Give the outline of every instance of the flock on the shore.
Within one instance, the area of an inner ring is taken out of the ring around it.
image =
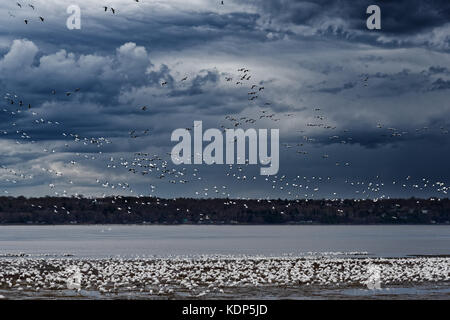
[[[32,296],[42,295],[80,297],[98,294],[112,298],[123,295],[132,294],[148,298],[169,297],[179,297],[237,296],[257,290],[271,292],[274,296],[302,295],[303,290],[347,288],[367,289],[370,281],[379,282],[380,288],[391,288],[414,285],[423,285],[450,281],[450,257],[387,258],[345,257],[311,255],[298,257],[218,256],[202,256],[194,258],[174,257],[165,259],[149,258],[80,259],[66,258],[0,258],[0,291],[7,290],[11,298],[16,294]]]

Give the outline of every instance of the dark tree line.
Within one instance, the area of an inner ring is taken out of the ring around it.
[[[97,199],[80,197],[64,198],[58,197],[27,198],[23,197],[0,197],[0,224],[140,224],[144,223],[173,224],[187,223],[198,224],[350,224],[450,224],[450,199],[390,199],[374,201],[370,200],[345,200],[341,201],[321,200],[269,200],[201,199],[180,198],[176,199],[161,199],[150,197],[110,197]]]

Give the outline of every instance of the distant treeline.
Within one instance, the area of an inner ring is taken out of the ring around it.
[[[111,197],[94,199],[81,197],[62,198],[56,197],[27,198],[22,197],[0,197],[0,224],[151,224],[341,224],[450,224],[450,199],[394,199],[373,201],[369,200],[344,200],[340,201],[322,200],[246,200],[224,199],[191,199],[187,198],[169,199],[162,199],[150,197]]]

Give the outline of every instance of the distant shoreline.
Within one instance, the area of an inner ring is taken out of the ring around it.
[[[242,223],[234,224],[221,224],[211,223],[207,224],[181,223],[176,224],[143,223],[99,223],[95,224],[91,223],[64,223],[56,224],[44,223],[38,224],[34,223],[30,223],[4,224],[0,223],[0,227],[3,226],[103,226],[149,226],[450,226],[450,223],[445,223],[425,224],[421,223],[413,224],[415,223],[393,224],[382,223],[364,224],[341,223],[331,224],[323,224],[319,223],[303,224],[300,223],[296,224],[247,224]]]
[[[0,197],[0,225],[85,225],[106,224],[171,225],[450,225],[450,199],[420,199],[416,198],[371,200],[312,200],[300,199],[296,200],[238,199],[203,199],[185,198],[165,199],[153,197],[135,197],[115,196],[100,198],[86,198],[80,196],[71,198],[49,197],[38,198],[12,197]]]

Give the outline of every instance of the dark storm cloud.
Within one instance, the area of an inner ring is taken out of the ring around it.
[[[9,106],[10,112],[1,114],[0,123],[7,123],[11,121],[11,113],[21,99],[26,104],[31,103],[38,116],[30,116],[29,112],[15,115],[16,122],[35,139],[53,140],[60,138],[64,128],[71,128],[72,132],[83,132],[83,136],[127,136],[128,132],[137,128],[144,130],[151,127],[168,113],[173,115],[187,113],[193,115],[222,115],[225,111],[232,112],[239,110],[242,100],[237,92],[218,88],[220,75],[217,70],[200,70],[198,74],[182,83],[175,79],[169,67],[164,64],[155,66],[151,61],[149,52],[143,47],[131,42],[125,43],[108,55],[100,54],[81,54],[60,50],[55,53],[39,55],[39,49],[32,40],[14,40],[9,50],[0,60],[0,80],[6,92],[21,93],[13,105]],[[32,122],[42,117],[47,121],[59,121],[61,125],[36,124]],[[17,135],[9,135],[4,138],[17,139]],[[144,105],[148,108],[145,113],[141,110]],[[160,86],[163,81],[168,83],[164,86]],[[74,92],[77,87],[80,91]],[[122,117],[127,113],[127,118]]]
[[[444,80],[438,75],[447,75],[448,71],[445,67],[433,66],[424,70],[415,72],[408,69],[404,69],[398,72],[393,72],[389,73],[385,72],[368,73],[359,75],[359,82],[353,81],[345,82],[341,85],[333,85],[326,81],[308,86],[311,91],[332,94],[338,94],[348,90],[354,89],[362,86],[376,90],[377,96],[381,91],[384,96],[396,96],[407,93],[412,91],[417,92],[422,92],[438,90],[447,90],[449,81]]]
[[[323,88],[316,90],[319,92],[329,93],[336,94],[342,92],[342,91],[354,88],[356,85],[356,83],[354,82],[348,82],[339,87]]]
[[[374,4],[380,6],[382,13],[382,31],[394,34],[413,34],[446,24],[450,21],[450,3],[445,0],[434,0],[430,1],[412,0],[400,0],[396,1],[386,0],[379,0],[375,1],[365,0],[345,0],[331,1],[321,0],[315,1],[293,0],[270,0],[260,2],[265,11],[278,21],[290,22],[297,25],[313,25],[318,22],[333,18],[340,18],[348,23],[348,28],[360,30],[366,27],[366,20],[368,16],[366,12],[367,7]]]
[[[365,148],[374,149],[380,148],[386,146],[401,146],[407,143],[419,145],[426,144],[434,145],[436,147],[442,144],[447,143],[449,139],[448,134],[443,134],[442,130],[436,129],[435,123],[430,122],[428,128],[434,128],[432,129],[414,129],[410,130],[406,129],[401,130],[393,128],[392,130],[386,128],[375,130],[352,130],[350,141],[344,134],[340,139],[331,139],[330,136],[317,136],[315,143],[323,145],[337,145],[345,143],[347,145],[358,145]]]
[[[72,178],[81,189],[97,194],[95,179],[128,180],[139,190],[147,191],[154,178],[130,176],[128,172],[112,171],[106,165],[111,157],[122,157],[128,162],[138,150],[167,156],[171,147],[170,134],[173,129],[192,127],[194,120],[203,120],[205,129],[233,125],[225,116],[255,118],[257,128],[281,128],[281,142],[303,143],[302,134],[314,140],[302,146],[310,154],[301,157],[293,148],[290,154],[281,147],[281,172],[292,175],[331,175],[335,181],[356,175],[362,180],[380,171],[403,175],[414,169],[414,174],[439,176],[439,166],[449,154],[448,148],[436,149],[449,144],[448,97],[450,67],[448,55],[448,1],[271,1],[233,2],[228,7],[206,2],[202,8],[190,3],[166,2],[162,8],[149,3],[142,9],[126,11],[125,3],[115,16],[105,14],[89,1],[82,8],[82,29],[70,31],[65,28],[65,7],[61,5],[54,13],[49,9],[45,24],[24,24],[22,14],[13,4],[0,10],[7,18],[0,21],[0,83],[3,93],[18,94],[15,105],[2,103],[7,112],[0,112],[0,128],[2,155],[2,164],[19,167],[34,174],[36,178],[24,190],[25,181],[13,186],[18,192],[41,193],[56,178],[40,169],[49,167],[68,172],[69,179],[59,178],[65,189],[79,191],[66,182]],[[285,197],[285,193],[271,189],[270,184],[258,180],[254,185],[240,185],[230,177],[226,177],[236,196],[264,194]],[[365,26],[368,4],[379,4],[382,11],[382,31],[369,32]],[[199,189],[223,180],[227,168],[210,166],[201,168],[204,180],[195,184]],[[163,196],[193,196],[192,189],[159,180]],[[236,85],[237,69],[242,67],[251,69],[252,79],[247,85]],[[266,87],[255,102],[247,100],[250,84]],[[84,140],[103,137],[114,142],[98,148]],[[17,111],[19,98],[33,106],[30,110]],[[102,149],[101,160],[91,161],[76,154],[93,156]],[[150,133],[131,140],[129,132],[136,130],[139,134],[147,128]],[[306,127],[309,122],[320,122],[334,129]],[[421,168],[418,162],[428,160],[420,150],[427,150],[433,157]],[[348,168],[336,167],[333,161],[359,164]],[[77,143],[62,133],[79,135],[81,141]],[[274,121],[260,117],[262,110],[273,115]],[[74,159],[81,164],[79,171],[67,163]],[[6,11],[14,9],[18,19],[9,18]],[[256,168],[251,168],[247,174],[257,174]],[[330,153],[330,162],[322,157],[326,153]],[[442,173],[442,180],[450,178],[447,173]],[[402,156],[402,150],[408,150],[408,157]],[[25,131],[32,139],[22,138]],[[233,77],[233,81],[227,82],[224,77]]]
[[[327,1],[323,0],[316,1],[292,0],[270,0],[261,2],[264,12],[269,18],[269,25],[284,25],[290,31],[289,24],[310,28],[316,35],[339,37],[356,42],[364,42],[387,46],[407,46],[419,42],[438,49],[448,48],[450,41],[447,30],[438,35],[424,35],[438,28],[448,28],[450,17],[450,2],[443,0],[424,1],[418,0],[401,0],[397,1],[385,0],[374,1],[366,0],[358,0],[354,1],[346,0]],[[381,8],[381,26],[382,30],[370,31],[366,29],[366,21],[369,16],[366,12],[367,6],[376,4]]]
[[[444,80],[440,78],[438,79],[432,83],[432,86],[430,90],[434,91],[435,90],[446,90],[450,89],[450,80]]]

